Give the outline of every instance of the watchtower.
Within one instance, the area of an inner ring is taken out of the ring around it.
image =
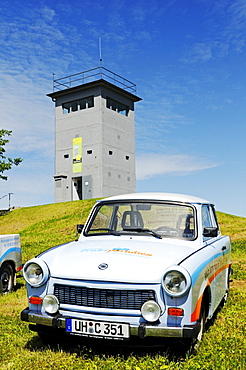
[[[55,102],[56,112],[55,149],[55,202],[59,202],[108,196],[134,192],[136,187],[135,166],[134,104],[142,99],[136,95],[136,85],[125,79],[102,67],[93,69],[59,79],[53,79],[53,93],[47,94]]]

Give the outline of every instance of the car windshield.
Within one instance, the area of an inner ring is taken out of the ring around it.
[[[84,231],[85,236],[108,234],[114,235],[133,234],[142,235],[144,234],[160,238],[165,237],[190,240],[194,239],[196,235],[195,218],[194,206],[174,203],[133,201],[129,202],[100,202],[96,207],[91,217],[89,224]]]

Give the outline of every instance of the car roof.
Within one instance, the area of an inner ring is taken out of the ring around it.
[[[118,201],[125,200],[155,200],[168,201],[185,203],[198,204],[211,204],[211,202],[201,198],[189,195],[173,193],[150,192],[149,192],[147,193],[135,193],[119,195],[114,196],[103,199],[99,201],[115,201],[120,200]]]

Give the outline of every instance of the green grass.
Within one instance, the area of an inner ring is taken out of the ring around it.
[[[0,369],[32,370],[36,368],[47,369],[120,369],[124,370],[165,369],[185,369],[228,370],[234,369],[241,370],[246,369],[246,335],[245,331],[246,313],[246,219],[230,215],[219,213],[218,216],[223,234],[231,235],[232,242],[232,253],[234,273],[229,298],[224,308],[218,312],[217,318],[204,335],[203,339],[196,352],[177,350],[177,344],[171,345],[167,343],[160,348],[140,348],[102,347],[97,344],[90,344],[85,340],[79,345],[67,346],[51,348],[43,346],[37,335],[28,329],[28,324],[20,321],[20,313],[27,305],[27,301],[24,280],[20,274],[17,280],[17,290],[9,295],[0,296]],[[0,217],[0,234],[20,233],[23,253],[23,262],[52,246],[66,242],[74,239],[76,234],[76,224],[84,222],[95,200],[63,203],[18,209],[10,213]]]

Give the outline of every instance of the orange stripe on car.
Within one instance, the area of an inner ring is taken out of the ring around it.
[[[201,306],[203,295],[201,295],[198,300],[196,304],[195,308],[192,314],[191,315],[191,322],[197,321],[199,319],[200,315]]]
[[[199,319],[200,315],[201,306],[203,295],[203,293],[199,298],[197,302],[194,310],[192,314],[191,315],[191,322],[197,321]],[[208,280],[208,282],[207,286],[211,285],[210,284],[214,279],[217,275],[225,269],[230,267],[230,264],[226,264],[226,265],[217,270]]]
[[[209,283],[211,283],[218,274],[224,270],[224,269],[229,268],[230,264],[228,264],[224,266],[217,270],[209,279]]]

